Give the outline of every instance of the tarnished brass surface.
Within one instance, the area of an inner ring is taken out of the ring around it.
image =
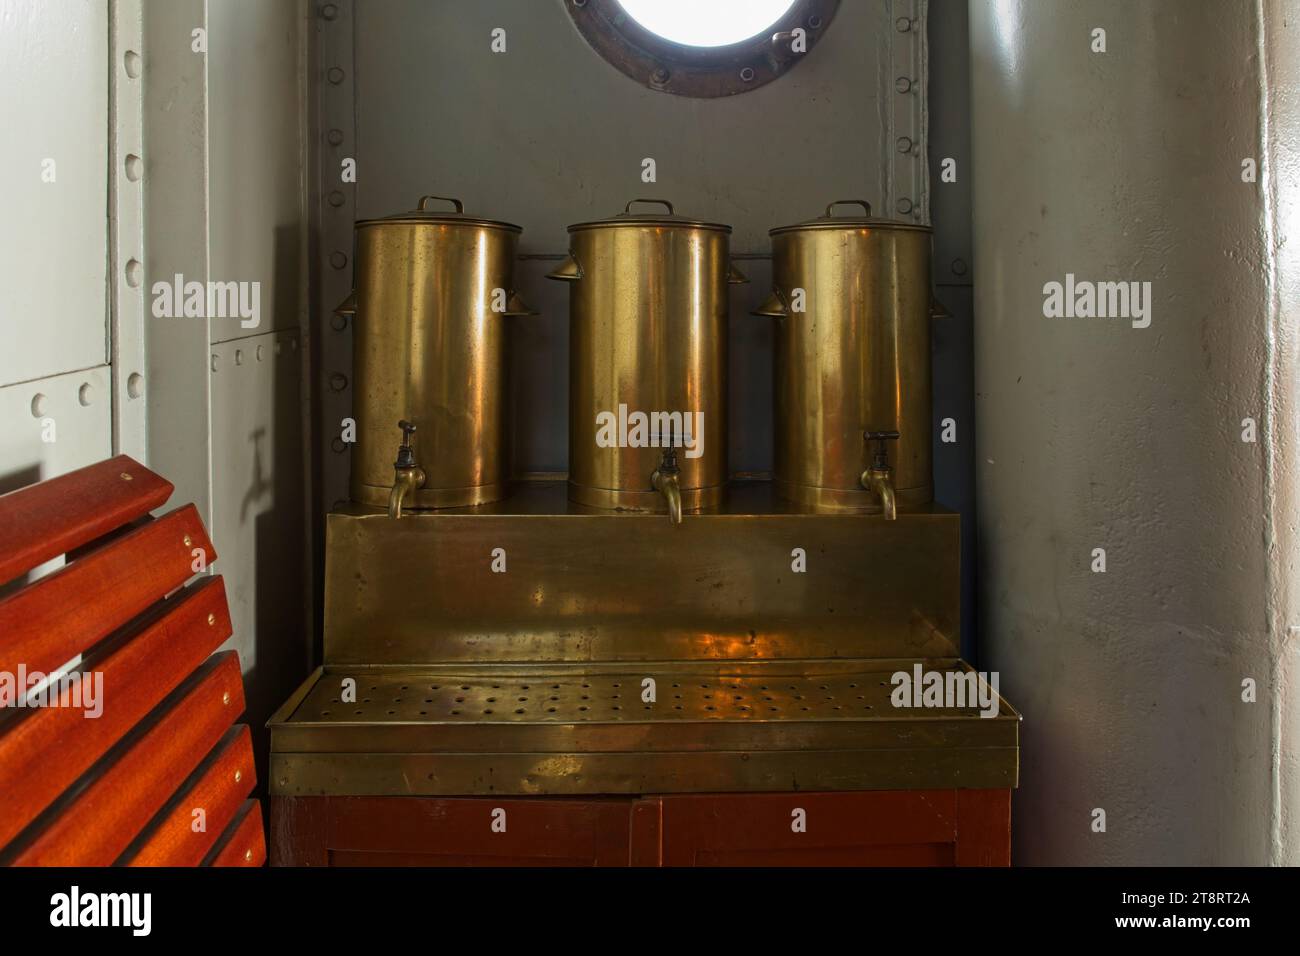
[[[863,438],[864,431],[898,430],[900,437],[888,451],[898,505],[924,503],[932,499],[931,450],[930,231],[926,228],[867,218],[832,217],[830,207],[825,217],[795,226],[772,230],[774,294],[756,313],[776,316],[774,457],[777,488],[790,499],[827,512],[881,511],[881,496],[862,487],[861,476],[870,466],[871,450]],[[804,312],[795,311],[796,289],[803,291]]]
[[[737,483],[717,512],[687,516],[679,527],[657,516],[602,512],[565,501],[563,482],[525,482],[504,501],[479,508],[412,514],[393,522],[381,511],[355,507],[328,516],[325,594],[325,662],[334,665],[517,661],[715,660],[797,658],[948,657],[959,653],[959,516],[935,506],[901,507],[895,522],[873,515],[800,514],[795,504],[773,500],[770,482]]]
[[[272,718],[271,792],[276,795],[405,795],[568,794],[1015,787],[1018,773],[1018,714],[999,697],[996,717],[981,717],[976,708],[894,708],[891,676],[913,669],[969,672],[958,658],[959,519],[936,505],[901,506],[894,522],[877,515],[816,513],[775,496],[770,482],[736,482],[717,508],[672,526],[658,515],[610,513],[568,500],[563,480],[519,482],[504,501],[390,519],[380,509],[354,505],[327,519],[326,662]]]
[[[956,659],[903,660],[651,661],[636,663],[449,665],[414,668],[326,668],[313,676],[272,720],[272,794],[281,795],[334,794],[633,793],[714,790],[883,789],[914,787],[1011,787],[1017,783],[1019,715],[1000,697],[997,717],[984,718],[974,709],[897,709],[890,702],[892,674],[921,662],[926,670],[970,670]],[[345,703],[340,691],[346,677],[356,681],[356,703]],[[646,678],[654,680],[655,700],[645,700]]]
[[[570,283],[569,481],[571,498],[592,507],[662,512],[668,510],[668,500],[650,485],[661,455],[656,447],[600,447],[597,443],[597,415],[608,412],[617,415],[621,404],[631,413],[702,413],[703,453],[699,458],[679,453],[681,506],[687,512],[718,505],[727,479],[727,359],[728,283],[746,281],[729,265],[729,227],[671,215],[633,215],[630,204],[623,215],[570,227],[570,258],[550,275]],[[670,441],[669,428],[650,426],[647,438],[662,430],[662,444]]]
[[[373,505],[386,505],[394,480],[394,457],[402,436],[396,422],[407,418],[419,427],[411,443],[426,482],[407,493],[404,508],[427,509],[480,503],[500,498],[506,491],[505,323],[510,315],[526,314],[513,292],[513,273],[519,226],[464,216],[457,201],[455,213],[434,212],[426,196],[419,210],[400,216],[357,223],[354,352],[356,443],[352,452],[351,493],[354,500]],[[503,290],[505,312],[492,310],[503,301],[495,290]]]

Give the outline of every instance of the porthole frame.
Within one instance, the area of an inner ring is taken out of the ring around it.
[[[609,64],[647,88],[669,94],[699,98],[725,97],[752,91],[778,79],[810,55],[830,25],[841,0],[799,0],[767,30],[757,36],[725,46],[697,47],[673,42],[645,28],[615,0],[566,0],[565,6],[583,38]],[[803,29],[806,49],[798,54],[792,51],[794,30]]]

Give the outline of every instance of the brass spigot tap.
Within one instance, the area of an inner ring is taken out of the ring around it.
[[[876,494],[881,500],[883,517],[888,520],[897,520],[895,492],[892,481],[892,469],[889,464],[885,441],[899,439],[899,431],[869,431],[864,431],[864,440],[877,442],[870,468],[863,472],[860,478],[860,482],[863,488]]]
[[[663,495],[667,501],[670,520],[674,525],[680,525],[682,521],[682,507],[679,480],[680,471],[675,452],[675,428],[674,434],[670,434],[669,442],[663,451],[660,464],[651,477],[652,487]],[[662,435],[659,440],[662,446]]]
[[[389,495],[388,516],[394,519],[401,519],[403,502],[426,483],[426,473],[416,462],[410,443],[411,435],[417,430],[414,424],[406,420],[398,421],[398,427],[402,429],[403,436],[394,465],[395,479]]]

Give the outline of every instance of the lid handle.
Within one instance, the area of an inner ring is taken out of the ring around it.
[[[871,215],[871,207],[868,201],[857,199],[850,199],[848,200],[836,200],[830,203],[826,208],[825,216],[828,218],[834,217],[833,208],[838,205],[858,205],[862,207],[868,219]]]
[[[635,203],[654,203],[659,204],[667,208],[670,216],[675,214],[673,204],[667,200],[657,199],[633,199],[626,204],[623,215],[631,215],[631,206]]]
[[[430,200],[438,200],[452,203],[457,214],[463,214],[464,209],[462,201],[456,198],[430,195],[421,196],[416,210],[422,212],[427,211],[427,205]]]

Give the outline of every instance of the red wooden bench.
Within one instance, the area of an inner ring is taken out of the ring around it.
[[[9,865],[262,865],[266,855],[260,804],[249,798],[255,779],[249,729],[234,722],[244,709],[241,671],[236,652],[212,653],[233,632],[221,576],[198,576],[217,556],[193,504],[153,518],[148,514],[170,498],[174,486],[127,456],[122,456],[0,496],[0,587],[0,669],[0,862]],[[67,565],[28,584],[13,580],[61,554]],[[33,676],[61,672],[43,692]]]

